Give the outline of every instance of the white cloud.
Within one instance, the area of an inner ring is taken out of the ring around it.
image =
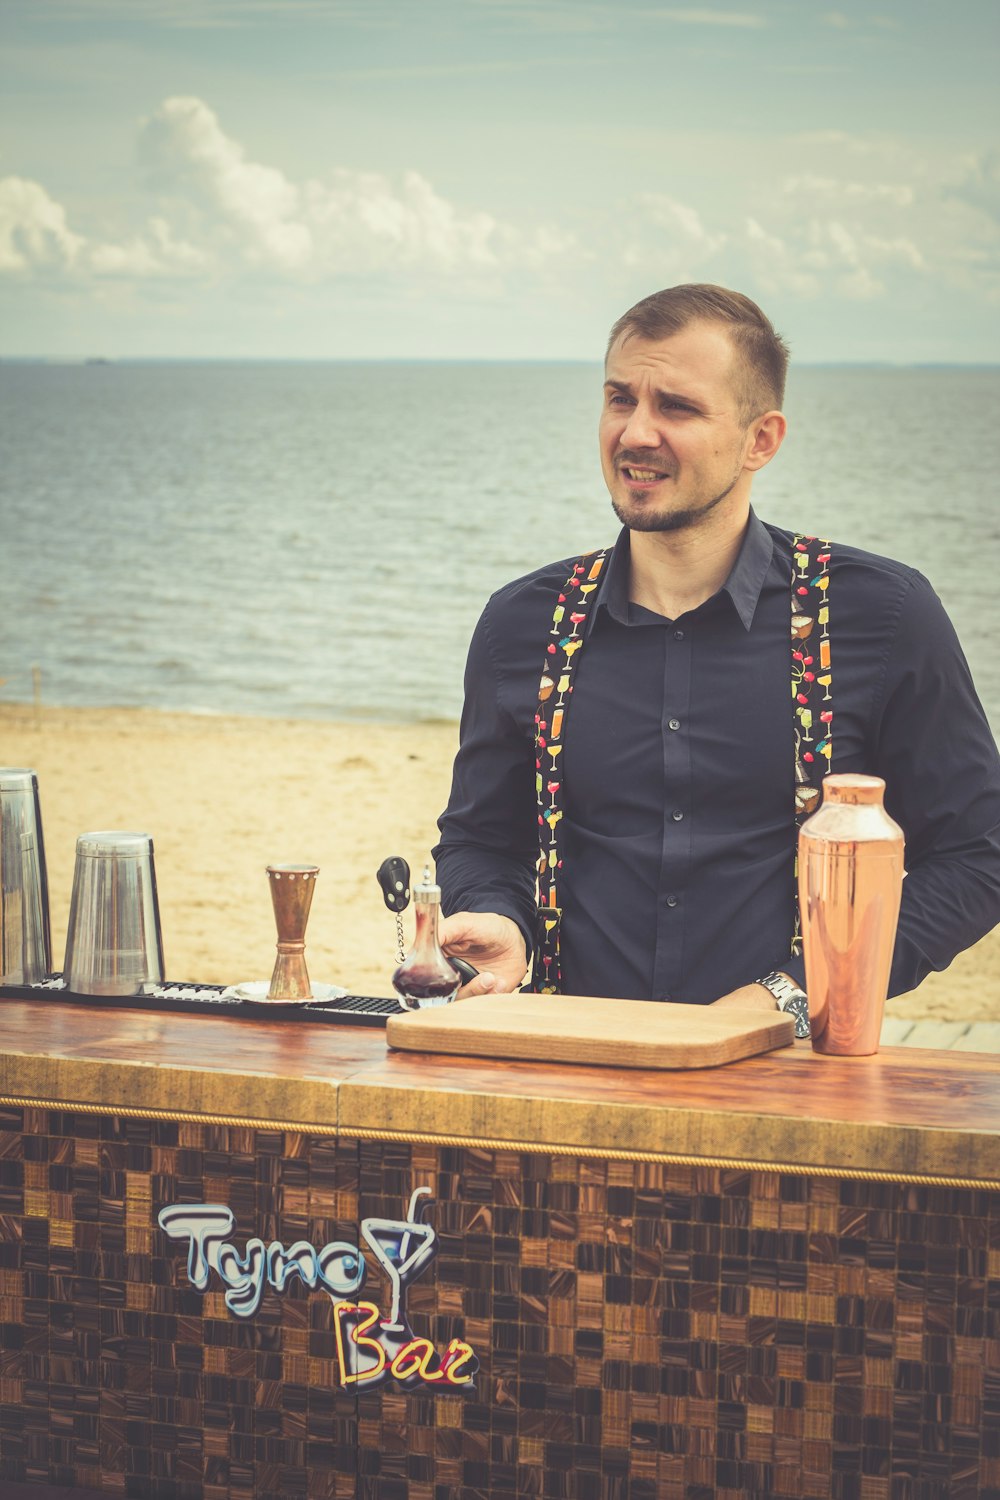
[[[543,272],[570,259],[588,259],[571,235],[548,225],[522,231],[481,210],[464,211],[443,197],[421,173],[407,170],[396,182],[383,175],[335,168],[323,179],[292,180],[280,168],[252,160],[241,143],[227,134],[209,106],[195,97],[168,98],[139,128],[139,160],[157,207],[144,224],[108,238],[91,239],[69,228],[66,211],[40,184],[13,177],[0,181],[0,271],[30,272],[47,268],[77,275],[126,278],[230,276],[243,269],[307,283],[339,276],[418,275],[465,277],[479,285],[512,269]]]
[[[592,33],[605,32],[632,22],[644,26],[657,21],[680,25],[761,29],[769,24],[766,17],[757,13],[716,9],[711,7],[681,8],[622,3],[610,9],[605,3],[585,3],[581,0],[483,0],[462,0],[465,6],[473,5],[479,11],[518,26],[549,33]]]
[[[971,158],[961,179],[951,190],[951,196],[979,210],[995,221],[1000,222],[1000,150],[991,150]]]
[[[820,18],[821,23],[832,28],[842,30],[864,28],[874,28],[882,30],[895,29],[898,23],[892,18],[882,15],[865,14],[862,16],[853,18],[841,11],[831,11],[823,14]]]
[[[641,193],[624,217],[631,226],[631,239],[618,255],[627,268],[678,281],[727,281],[736,286],[749,279],[763,291],[799,297],[836,296],[853,301],[885,295],[887,275],[928,272],[928,258],[913,238],[861,218],[828,213],[795,214],[785,194],[763,204],[763,211],[718,226],[706,221],[694,206],[659,193]],[[858,198],[862,208],[870,208],[873,199],[863,193]],[[881,195],[876,195],[876,208],[885,208]]]
[[[85,241],[69,229],[64,208],[52,198],[39,183],[11,175],[0,181],[0,271],[18,271],[49,268],[70,269],[78,259]]]
[[[0,273],[34,273],[57,272],[74,276],[157,276],[188,273],[204,268],[207,259],[198,249],[173,237],[167,222],[157,216],[149,220],[145,234],[136,234],[122,244],[95,242],[69,228],[66,211],[40,184],[13,176],[0,180]]]
[[[712,257],[726,243],[725,233],[714,233],[707,230],[697,210],[665,194],[655,193],[644,193],[636,200],[649,228],[656,231],[656,253],[660,258],[689,260],[693,257],[700,263]]]
[[[123,194],[122,205],[144,208],[112,226],[74,199],[74,221],[40,183],[13,176],[0,181],[0,274],[108,282],[201,281],[214,287],[247,279],[308,287],[343,283],[401,287],[406,296],[498,297],[517,273],[526,292],[586,297],[620,273],[661,285],[684,280],[720,281],[805,298],[871,299],[895,292],[902,279],[926,276],[989,297],[1000,287],[1000,152],[926,162],[887,137],[864,140],[835,130],[787,140],[771,175],[734,174],[725,191],[644,191],[616,203],[596,201],[575,234],[562,224],[515,226],[478,205],[463,206],[446,197],[417,169],[391,175],[339,167],[298,179],[277,163],[264,163],[228,132],[208,104],[195,97],[168,98],[139,127],[139,159],[147,191],[146,201]],[[671,174],[666,163],[658,180],[669,186]]]
[[[674,199],[665,194],[643,193],[638,201],[651,223],[661,227],[707,255],[711,255],[723,245],[726,238],[724,234],[713,234],[706,229],[697,210]]]
[[[380,174],[352,172],[338,168],[327,183],[312,181],[305,186],[305,209],[316,243],[316,254],[330,266],[345,271],[421,266],[444,271],[463,268],[495,270],[503,258],[503,233],[496,220],[484,212],[462,216],[419,172],[406,172],[398,189]]]
[[[902,268],[919,273],[928,270],[925,258],[913,241],[901,236],[885,238],[838,219],[812,218],[780,237],[766,231],[752,218],[746,224],[747,239],[753,253],[756,272],[770,291],[782,286],[811,297],[827,288],[851,300],[868,299],[882,295],[887,289],[878,272]]]
[[[724,281],[736,286],[749,282],[769,294],[788,294],[807,299],[826,294],[851,300],[876,298],[887,291],[886,277],[900,273],[923,274],[929,269],[928,257],[912,235],[899,233],[900,207],[909,204],[913,195],[905,186],[855,184],[804,178],[787,180],[782,191],[758,194],[759,208],[753,213],[711,220],[691,204],[661,193],[640,193],[619,217],[628,227],[628,236],[619,253],[621,262],[632,272],[640,270],[666,284],[668,279]],[[816,188],[809,211],[802,213],[803,187]]]
[[[671,9],[654,10],[651,15],[681,24],[726,26],[744,29],[758,29],[767,25],[766,19],[758,14],[742,12],[720,11],[708,9]]]
[[[247,160],[242,146],[224,134],[213,111],[199,99],[169,98],[140,128],[140,156],[154,185],[187,199],[225,229],[250,261],[293,271],[307,263],[313,248],[309,229],[301,220],[301,193],[277,168]]]
[[[464,212],[441,196],[421,173],[407,170],[397,184],[382,174],[334,168],[326,178],[295,183],[278,168],[250,160],[243,146],[225,133],[214,111],[197,98],[170,98],[142,125],[139,154],[152,185],[184,220],[188,237],[213,248],[217,255],[307,279],[329,275],[401,270],[435,273],[493,273],[515,265],[536,266],[572,250],[572,239],[551,229],[523,233],[482,211]]]
[[[705,220],[696,207],[664,194],[640,193],[621,218],[629,225],[629,236],[620,252],[621,262],[631,271],[641,271],[660,280],[722,280],[738,286],[748,279],[768,294],[791,294],[806,299],[829,294],[850,300],[871,299],[887,292],[885,276],[902,271],[919,274],[928,271],[928,259],[913,238],[897,232],[898,205],[907,195],[893,191],[870,193],[863,190],[854,195],[854,214],[814,212],[801,216],[798,199],[785,192],[763,201],[761,212],[717,225]]]
[[[331,73],[332,78],[366,82],[413,79],[426,80],[442,78],[451,80],[494,75],[515,75],[537,70],[551,74],[554,66],[551,58],[524,55],[514,59],[471,60],[453,63],[436,62],[405,65],[338,68]],[[559,71],[570,69],[599,69],[600,59],[561,57],[558,62]]]
[[[264,23],[272,19],[293,19],[320,21],[332,19],[358,25],[392,24],[391,6],[396,0],[143,0],[141,18],[143,24],[173,29],[232,29]],[[96,21],[136,21],[137,0],[46,0],[45,15],[47,20]]]
[[[908,267],[913,270],[923,272],[928,270],[928,263],[923,253],[911,239],[901,236],[888,239],[875,235],[869,235],[864,238],[864,249],[880,260]]]
[[[87,259],[94,271],[100,275],[144,277],[196,273],[208,268],[210,261],[204,252],[189,244],[174,237],[169,225],[162,217],[152,216],[148,223],[146,236],[137,236],[123,244],[96,244],[89,249]]]
[[[908,206],[914,202],[914,191],[908,184],[874,183],[841,180],[809,173],[803,173],[786,178],[782,190],[789,195],[842,200],[881,201],[900,207]]]
[[[853,135],[841,129],[823,129],[802,132],[793,138],[801,144],[811,146],[841,148],[860,155],[871,154],[879,149],[879,143],[871,139]]]
[[[829,129],[788,138],[792,153],[805,148],[806,161],[792,159],[782,183],[782,202],[772,198],[760,212],[794,242],[801,238],[802,222],[838,222],[850,232],[868,277],[832,285],[846,296],[877,295],[879,286],[891,293],[900,274],[934,274],[939,285],[993,301],[1000,299],[1000,152],[994,148],[956,158],[947,148],[919,145],[892,134],[857,136]],[[839,252],[827,231],[812,234],[802,259],[813,268],[822,260],[825,274],[847,276],[843,246]]]
[[[805,262],[797,248],[778,235],[765,229],[755,217],[748,217],[743,226],[743,236],[746,258],[759,287],[769,292],[791,292],[806,299],[817,295],[821,289],[821,280]]]
[[[629,236],[619,252],[621,263],[633,271],[640,270],[662,282],[672,279],[678,281],[703,278],[704,269],[726,244],[727,234],[707,230],[697,209],[666,194],[649,192],[641,194],[630,207],[624,221],[629,225]]]

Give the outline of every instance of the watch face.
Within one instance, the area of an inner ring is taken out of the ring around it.
[[[806,995],[797,995],[782,1003],[780,1008],[787,1014],[792,1016],[795,1021],[795,1035],[797,1039],[805,1039],[810,1037],[810,1030],[808,1001]]]

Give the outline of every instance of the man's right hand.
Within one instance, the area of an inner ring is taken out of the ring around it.
[[[479,970],[478,975],[458,991],[459,999],[487,993],[507,993],[517,989],[523,981],[527,968],[527,957],[524,939],[516,924],[510,918],[494,913],[459,912],[439,921],[439,940],[444,951],[467,961]]]

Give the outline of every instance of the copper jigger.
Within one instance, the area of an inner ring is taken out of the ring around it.
[[[903,872],[903,832],[882,807],[885,782],[879,777],[856,774],[830,774],[823,781],[823,804],[802,826],[799,837],[799,898],[813,1051],[829,1054],[858,1056],[874,1054],[878,1049],[900,903]]]
[[[268,1000],[309,1000],[313,996],[304,956],[305,945],[304,938],[317,876],[320,870],[315,865],[267,865],[267,869],[278,936],[276,960],[267,996]]]

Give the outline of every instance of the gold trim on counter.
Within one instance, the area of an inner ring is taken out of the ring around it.
[[[313,1136],[337,1136],[345,1140],[374,1141],[508,1152],[522,1152],[589,1159],[828,1178],[989,1191],[1000,1191],[1000,1179],[974,1179],[930,1174],[896,1173],[864,1169],[671,1153],[644,1152],[619,1149],[423,1133],[355,1127],[342,1130],[338,1126],[298,1121],[266,1120],[224,1115],[126,1107],[0,1095],[0,1107],[39,1108],[69,1113],[100,1114],[131,1119],[145,1119],[214,1126],[286,1131]]]
[[[39,1108],[69,1113],[98,1114],[129,1119],[142,1119],[266,1130],[279,1130],[321,1136],[336,1136],[342,1133],[336,1125],[250,1118],[209,1113],[200,1113],[100,1104],[85,1102],[78,1103],[36,1098],[22,1098],[0,1095],[0,1107]],[[355,1132],[345,1138],[358,1138]]]

